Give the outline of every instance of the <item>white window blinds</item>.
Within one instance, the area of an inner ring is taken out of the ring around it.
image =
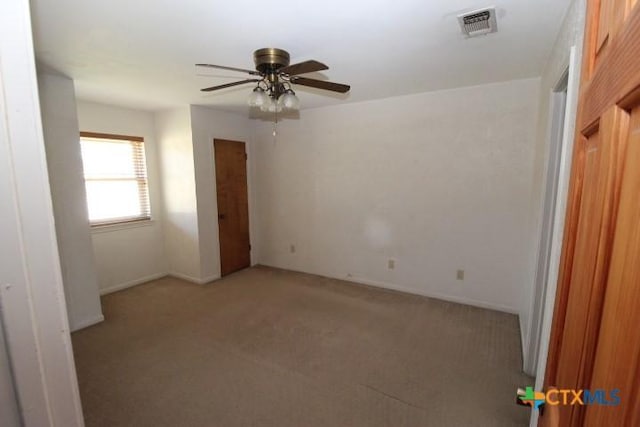
[[[149,202],[144,143],[142,138],[113,135],[96,134],[83,132],[80,139],[82,152],[89,218],[91,225],[95,226],[143,220],[149,220],[151,215]]]

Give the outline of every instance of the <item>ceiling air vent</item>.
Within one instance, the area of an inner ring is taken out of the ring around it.
[[[495,12],[495,8],[491,7],[466,13],[458,16],[459,23],[463,33],[468,37],[474,37],[491,33],[497,32],[497,24]]]

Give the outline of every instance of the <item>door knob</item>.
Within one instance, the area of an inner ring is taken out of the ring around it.
[[[223,220],[221,219],[225,219],[225,214],[220,214],[218,215],[219,219]]]

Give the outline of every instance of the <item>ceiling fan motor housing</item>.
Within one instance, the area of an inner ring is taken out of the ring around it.
[[[276,72],[277,70],[290,64],[290,56],[288,52],[284,50],[275,48],[263,48],[255,51],[254,54],[254,62],[258,71],[265,74],[270,74]]]
[[[273,99],[277,99],[282,95],[296,96],[291,87],[294,84],[342,93],[347,93],[351,86],[342,84],[299,76],[303,74],[329,69],[326,65],[316,60],[307,60],[290,66],[290,56],[288,52],[282,49],[274,48],[261,48],[253,53],[256,71],[234,67],[209,64],[195,64],[200,66],[247,73],[252,76],[257,76],[261,78],[252,78],[201,89],[201,91],[208,92],[224,89],[248,83],[257,83],[254,93],[265,93]]]

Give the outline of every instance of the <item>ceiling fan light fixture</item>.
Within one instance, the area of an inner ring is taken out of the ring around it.
[[[251,107],[262,107],[269,102],[270,99],[263,89],[257,86],[250,95],[248,99],[248,105]]]
[[[259,108],[264,112],[278,113],[284,109],[289,110],[300,110],[300,101],[290,86],[299,85],[346,94],[350,89],[349,85],[342,84],[305,77],[300,75],[329,69],[326,65],[316,60],[309,60],[294,64],[290,64],[290,58],[289,53],[282,49],[272,48],[264,48],[254,51],[255,71],[241,68],[202,63],[195,66],[234,71],[243,72],[256,77],[209,87],[200,90],[204,92],[211,92],[250,83],[257,84],[247,101],[249,106]]]
[[[260,107],[261,111],[265,112],[274,113],[278,113],[282,111],[283,107],[280,103],[275,100],[271,98],[269,98],[267,102]]]
[[[278,102],[283,108],[291,110],[299,110],[300,102],[294,91],[291,89],[287,89],[284,94],[279,97]]]

